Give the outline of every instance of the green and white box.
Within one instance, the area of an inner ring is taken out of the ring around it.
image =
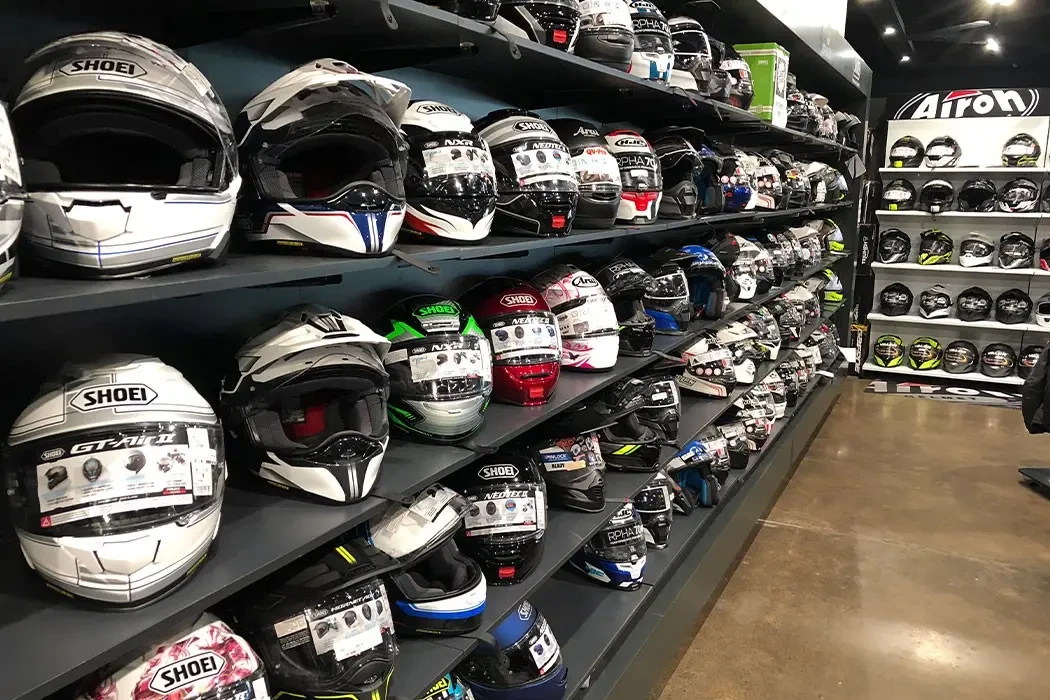
[[[780,127],[786,126],[787,120],[787,80],[790,53],[777,43],[756,43],[754,44],[738,44],[734,47],[750,67],[755,92],[750,111],[760,118]]]

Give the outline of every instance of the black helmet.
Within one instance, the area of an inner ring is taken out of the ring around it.
[[[897,140],[890,149],[888,156],[890,168],[916,168],[921,167],[925,153],[925,149],[921,141],[913,136],[907,135]]]
[[[941,363],[942,355],[942,348],[939,341],[930,337],[919,337],[910,344],[908,353],[909,365],[912,369],[923,371],[938,369]]]
[[[1042,354],[1044,348],[1040,345],[1029,345],[1022,349],[1018,362],[1017,372],[1018,376],[1024,379],[1028,378]]]
[[[989,237],[977,232],[970,232],[960,245],[959,264],[964,267],[978,267],[991,265],[995,257],[995,244]]]
[[[997,199],[999,211],[1013,213],[1035,212],[1039,198],[1039,189],[1035,182],[1027,178],[1018,178],[1006,183],[1000,191]]]
[[[954,248],[954,242],[949,236],[938,229],[930,229],[920,233],[920,251],[917,262],[921,265],[951,264]]]
[[[648,547],[654,549],[662,549],[666,548],[673,519],[673,508],[672,503],[673,483],[664,472],[658,471],[649,482],[634,498],[635,511],[640,514],[645,532],[645,539]]]
[[[604,474],[606,465],[601,455],[596,431],[573,434],[572,427],[558,421],[551,421],[529,435],[527,448],[529,457],[538,466],[546,485],[546,492],[552,506],[587,512],[599,512],[605,508]]]
[[[766,156],[779,173],[781,186],[783,193],[781,204],[782,208],[792,209],[808,207],[811,191],[809,181],[796,166],[793,156],[783,150],[773,149],[766,152]]]
[[[716,81],[715,70],[722,72],[713,62],[712,50],[708,36],[700,23],[695,19],[683,16],[670,17],[668,22],[672,39],[674,54],[674,65],[671,76],[671,82],[673,86],[696,92],[704,96],[711,96],[715,93],[722,93],[725,88],[725,80],[721,77]]]
[[[899,229],[893,228],[882,232],[879,238],[879,262],[891,264],[907,262],[911,251],[911,244],[910,237]]]
[[[581,22],[580,4],[578,0],[501,0],[499,11],[499,18],[512,24],[518,33],[522,32],[532,41],[564,51],[570,50],[576,41]],[[496,20],[496,29],[500,27],[500,21]]]
[[[925,160],[931,169],[951,167],[956,166],[962,154],[961,147],[956,139],[950,136],[941,136],[935,138],[928,143],[925,150]]]
[[[656,286],[654,278],[633,261],[620,256],[597,270],[594,275],[613,304],[619,324],[620,356],[647,356],[651,353],[654,340],[656,323],[654,318],[646,314],[642,298],[655,292]]]
[[[794,342],[800,339],[802,328],[805,323],[805,319],[801,310],[781,295],[767,304],[766,308],[777,321],[782,342]]]
[[[994,184],[988,179],[980,178],[968,180],[961,187],[958,194],[958,210],[966,212],[994,212],[997,193]]]
[[[663,193],[658,210],[660,218],[689,219],[696,216],[701,197],[697,183],[702,180],[704,166],[699,153],[690,141],[679,131],[673,128],[646,132],[646,136],[655,151],[659,161],[663,179]]]
[[[1014,288],[1002,293],[995,301],[995,318],[999,323],[1008,324],[1018,324],[1027,322],[1033,310],[1033,302],[1030,296],[1020,289]]]
[[[1003,147],[1002,156],[1002,166],[1011,168],[1024,167],[1038,167],[1041,155],[1041,148],[1039,143],[1032,135],[1025,133],[1020,133],[1010,138]]]
[[[575,55],[625,71],[629,68],[634,48],[634,36],[630,9],[626,3],[620,2],[612,3],[589,2],[580,4],[581,14],[581,22],[576,43],[572,50]]]
[[[969,322],[987,320],[992,314],[992,299],[989,293],[982,288],[974,286],[966,289],[957,296],[956,303],[956,315],[961,320]]]
[[[496,221],[506,232],[544,237],[565,235],[570,232],[576,212],[579,191],[576,173],[568,150],[551,127],[534,113],[517,109],[502,109],[491,112],[476,122],[476,127],[490,147],[497,178],[497,200]]]
[[[908,313],[913,303],[913,295],[910,289],[902,283],[898,282],[889,285],[882,290],[879,295],[880,305],[880,312],[888,316],[900,316]]]
[[[1006,269],[1026,269],[1033,267],[1035,252],[1034,240],[1029,236],[1023,233],[1014,231],[1004,235],[1000,238],[998,258],[999,267]]]
[[[614,224],[622,190],[619,167],[616,160],[606,148],[606,141],[594,125],[581,119],[554,119],[548,122],[568,149],[572,159],[572,164],[579,182],[579,194],[574,224],[580,228],[611,228]]]
[[[872,354],[876,365],[880,367],[885,367],[890,368],[902,366],[905,356],[905,347],[902,339],[896,335],[886,334],[878,337],[873,346]]]
[[[949,211],[954,201],[954,188],[949,181],[942,179],[937,179],[926,182],[922,187],[919,194],[919,202],[922,209],[934,213],[939,213]]]
[[[919,307],[919,312],[922,317],[927,318],[940,318],[949,316],[953,302],[945,287],[939,284],[925,290],[920,294]]]
[[[608,467],[624,471],[651,472],[656,470],[660,461],[661,435],[640,420],[638,411],[645,406],[649,396],[649,389],[647,383],[632,377],[626,377],[603,392],[597,400],[610,413],[618,416],[614,422],[599,429],[598,436],[600,451]]]
[[[666,360],[659,363],[641,377],[647,384],[645,405],[637,411],[638,418],[643,424],[656,430],[665,441],[675,441],[678,435],[681,407],[681,397],[675,378],[681,366],[675,361]]]
[[[809,133],[816,130],[814,122],[816,116],[811,110],[804,93],[798,89],[794,74],[789,73],[787,83],[787,105],[788,109],[787,122],[788,128],[805,133]]]
[[[1012,376],[1017,368],[1017,354],[1013,347],[1004,343],[991,343],[985,347],[981,354],[980,363],[980,370],[982,374],[991,377],[999,378]]]
[[[942,367],[946,372],[954,374],[962,374],[976,371],[978,363],[978,349],[973,343],[963,340],[957,340],[950,343],[944,350],[942,361]]]
[[[916,191],[913,185],[907,180],[898,178],[890,182],[883,191],[882,198],[882,207],[887,210],[892,211],[900,211],[911,210],[915,208],[916,200]]]

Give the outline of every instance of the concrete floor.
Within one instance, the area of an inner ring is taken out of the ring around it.
[[[667,683],[650,696],[662,700],[884,699],[889,700],[1046,699],[1050,690],[1050,501],[1018,484],[1018,465],[1050,466],[1050,436],[1028,436],[1017,411],[861,393],[867,382],[850,379],[841,398]]]

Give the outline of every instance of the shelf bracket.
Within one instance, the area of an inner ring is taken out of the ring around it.
[[[440,267],[430,264],[400,250],[395,248],[390,251],[394,257],[411,266],[433,275],[438,275],[441,271]]]

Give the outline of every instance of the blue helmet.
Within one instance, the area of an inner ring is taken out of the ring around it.
[[[689,283],[683,268],[692,263],[693,258],[687,253],[670,248],[665,248],[657,251],[641,265],[654,278],[654,288],[643,295],[643,305],[646,314],[654,319],[657,333],[666,334],[680,334],[686,332],[688,323],[693,319],[693,307],[690,300]]]
[[[499,650],[483,642],[457,670],[466,681],[476,700],[562,700],[566,691],[567,669],[563,663],[558,643],[544,617],[528,601],[524,601],[491,631]]]
[[[713,251],[701,245],[689,245],[681,247],[680,251],[691,256],[689,263],[685,266],[685,272],[688,282],[691,300],[696,314],[702,318],[715,320],[721,317],[728,304],[729,296],[726,292],[726,268]]]
[[[685,495],[695,506],[712,507],[718,504],[720,485],[713,469],[716,458],[700,440],[694,440],[687,443],[678,454],[669,461],[666,468],[668,474],[681,488]]]
[[[475,700],[472,692],[469,686],[465,683],[455,674],[448,673],[441,677],[419,700]]]
[[[725,208],[731,211],[748,209],[754,193],[751,184],[750,176],[745,169],[745,163],[741,160],[742,152],[738,151],[729,151],[723,153],[723,163],[720,175],[725,201]]]
[[[636,590],[642,583],[646,561],[646,542],[643,522],[632,501],[628,500],[602,528],[572,556],[569,565],[592,579],[607,586],[628,590]]]

